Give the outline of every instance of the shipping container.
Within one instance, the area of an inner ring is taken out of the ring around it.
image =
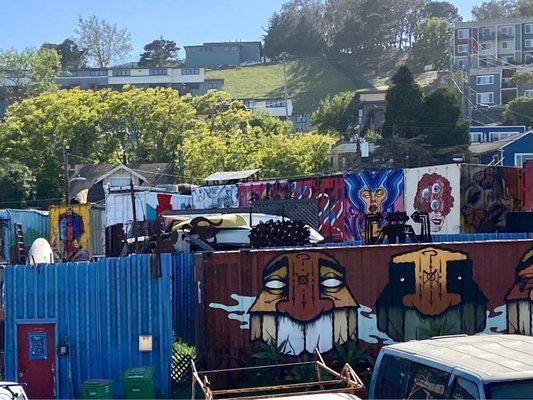
[[[200,353],[206,356],[207,369],[232,367],[251,363],[253,353],[261,351],[260,343],[270,342],[277,345],[287,357],[311,357],[316,347],[328,356],[334,356],[338,345],[348,345],[353,342],[375,354],[382,345],[443,334],[509,332],[532,334],[533,286],[529,272],[533,266],[533,239],[485,242],[413,244],[346,247],[286,249],[226,252],[196,255],[195,276],[198,292],[196,338]]]
[[[30,209],[2,209],[0,212],[0,263],[10,263],[15,253],[15,224],[20,224],[22,228],[25,249],[28,250],[31,246],[34,240],[41,237],[48,239],[49,233],[49,213],[46,211],[42,211]]]

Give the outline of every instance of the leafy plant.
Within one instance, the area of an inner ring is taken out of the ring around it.
[[[173,343],[173,349],[175,349],[179,355],[188,355],[194,358],[196,355],[196,348],[193,346],[179,340],[178,340]]]
[[[263,365],[272,365],[279,364],[281,360],[284,355],[287,344],[287,340],[283,341],[278,345],[274,339],[271,339],[266,342],[259,343],[263,351],[253,354],[252,357],[256,359]]]
[[[290,370],[286,377],[286,380],[295,383],[303,383],[312,382],[317,379],[317,374],[315,366],[312,364],[307,364],[303,365],[297,365]],[[308,362],[309,360],[305,354],[302,359],[299,359],[299,362]]]
[[[353,367],[368,362],[369,356],[365,348],[359,348],[356,343],[352,341],[346,350],[345,346],[335,343],[335,352],[333,355],[334,362],[341,368],[344,364],[349,364]]]

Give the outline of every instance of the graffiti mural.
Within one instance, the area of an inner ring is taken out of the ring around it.
[[[433,167],[405,169],[405,207],[408,215],[412,215],[416,211],[428,214],[431,233],[438,233],[445,234],[460,233],[460,165],[453,164]],[[417,233],[420,228],[416,227]]]
[[[378,328],[396,341],[404,341],[427,336],[424,331],[430,330],[432,325],[444,326],[447,322],[453,326],[446,326],[447,333],[462,333],[473,334],[484,330],[486,322],[487,299],[473,280],[472,262],[467,254],[439,249],[434,247],[428,247],[421,250],[395,256],[389,266],[389,282],[376,301]]]
[[[251,339],[275,340],[279,346],[284,345],[286,354],[298,355],[304,352],[313,353],[316,347],[324,352],[330,350],[334,343],[343,344],[349,339],[357,340],[357,304],[346,285],[345,270],[335,259],[326,254],[318,252],[303,252],[279,256],[271,261],[263,271],[262,291],[249,309]]]
[[[194,187],[192,190],[192,209],[198,209],[229,208],[234,208],[238,207],[238,192],[237,185],[218,185],[216,186],[210,186]]]
[[[90,230],[89,205],[73,205],[69,206],[50,207],[50,240],[52,249],[56,260],[67,261],[86,261],[90,259],[89,249],[89,232]]]
[[[238,184],[238,195],[239,207],[249,207],[254,201],[263,200],[271,200],[290,199],[290,184],[288,180],[276,180],[274,181],[255,182]]]
[[[273,340],[287,355],[298,356],[311,353],[316,346],[324,353],[336,352],[337,345],[355,341],[360,345],[369,347],[374,354],[385,344],[440,335],[515,332],[533,334],[532,318],[533,308],[533,240],[455,243],[444,246],[414,244],[333,248],[323,249],[265,250],[249,252],[220,252],[206,256],[195,266],[201,289],[201,311],[198,317],[206,333],[198,342],[201,348],[210,349],[207,362],[209,367],[219,366],[227,361],[216,357],[218,349],[225,349],[233,359],[249,360],[250,355],[260,350],[260,343]],[[209,332],[221,332],[213,336]]]
[[[326,177],[310,179],[295,180],[291,182],[291,198],[300,200],[305,199],[318,199],[318,213],[319,232],[328,242],[341,242],[345,239],[344,230],[345,196],[344,179],[340,177]]]
[[[364,240],[365,225],[366,217],[370,214],[381,213],[383,222],[389,212],[404,211],[403,200],[404,193],[403,182],[403,172],[400,168],[391,170],[367,171],[355,174],[346,175],[344,179],[346,190],[346,210],[344,219],[345,237],[346,240]],[[373,225],[373,232],[374,236],[378,236],[383,223]]]
[[[505,230],[505,215],[507,211],[520,210],[522,201],[522,179],[520,169],[508,167],[484,167],[471,165],[462,167],[461,180],[461,224],[465,233],[487,233]]]
[[[533,303],[533,247],[523,256],[516,268],[516,275],[515,282],[506,297],[507,312],[508,318],[508,329],[509,333],[515,333],[531,335],[533,331],[532,309]]]
[[[165,193],[149,192],[145,192],[145,196],[144,200],[146,204],[146,220],[150,221],[154,221],[158,220],[162,213],[166,211],[177,210],[186,210],[192,208],[191,201],[192,200],[191,196],[182,195]]]

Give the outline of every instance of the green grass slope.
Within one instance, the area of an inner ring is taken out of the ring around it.
[[[287,79],[288,91],[293,101],[294,113],[314,112],[321,99],[343,91],[372,87],[372,83],[362,80],[357,82],[349,78],[327,60],[319,59],[311,60],[293,60],[287,62]],[[205,78],[212,79],[224,79],[223,89],[227,91],[235,98],[262,98],[283,97],[283,63],[278,63],[230,69],[208,71]]]

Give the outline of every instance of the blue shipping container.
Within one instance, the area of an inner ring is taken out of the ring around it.
[[[156,388],[162,396],[168,396],[169,386],[172,334],[172,319],[171,312],[173,255],[163,254],[160,263],[162,277],[152,278],[152,259],[150,255],[135,255],[124,258],[106,258],[96,262],[41,265],[36,267],[16,266],[5,268],[5,291],[6,309],[5,332],[5,364],[7,380],[17,380],[17,327],[21,324],[55,323],[55,350],[65,345],[68,349],[67,354],[61,355],[56,351],[55,370],[55,392],[57,398],[79,398],[81,393],[81,382],[90,379],[111,379],[115,381],[115,396],[123,397],[121,377],[126,368],[138,366],[153,366],[155,370],[154,380]],[[152,352],[139,352],[139,335],[152,335]]]

